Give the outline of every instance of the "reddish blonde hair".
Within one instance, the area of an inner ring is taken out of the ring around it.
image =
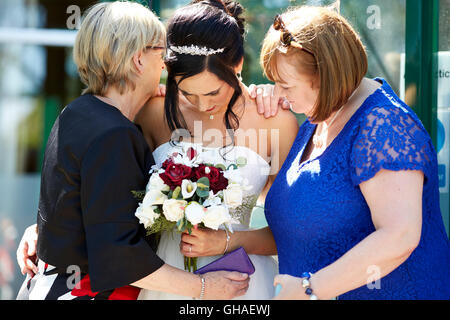
[[[310,118],[313,122],[320,122],[329,118],[331,114],[343,106],[358,87],[365,76],[368,68],[367,54],[364,46],[359,36],[345,18],[329,8],[319,7],[303,6],[290,9],[281,16],[286,28],[292,35],[296,42],[302,45],[305,51],[292,46],[288,47],[287,51],[281,50],[280,31],[276,31],[272,26],[265,37],[261,53],[260,62],[268,79],[275,82],[281,81],[277,67],[277,63],[279,55],[285,55],[299,73],[318,76],[320,89],[317,100]]]

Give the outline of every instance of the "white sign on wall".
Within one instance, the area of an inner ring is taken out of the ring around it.
[[[449,193],[449,188],[450,178],[449,174],[450,170],[450,52],[438,52],[438,69],[435,75],[438,80],[438,119],[437,146],[438,160],[439,182],[439,189],[441,193]],[[404,102],[405,98],[405,53],[401,54],[400,83],[400,97]]]
[[[438,128],[437,137],[438,135],[437,147],[439,167],[439,185],[441,193],[449,193],[449,182],[450,160],[450,52],[439,52],[439,56],[438,69],[436,73],[438,80]]]

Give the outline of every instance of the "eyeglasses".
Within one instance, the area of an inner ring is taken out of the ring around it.
[[[165,50],[166,48],[162,46],[146,46],[145,49],[160,50]]]
[[[162,58],[164,59],[166,55],[166,47],[162,46],[147,46],[146,45],[145,50],[163,50],[162,54]]]
[[[297,42],[293,36],[287,29],[281,17],[282,16],[278,14],[275,18],[273,24],[273,28],[277,31],[281,31],[280,38],[281,43],[283,47],[287,48],[290,46],[297,48],[306,52],[314,56],[315,58],[315,55],[310,51],[304,48],[301,44]]]

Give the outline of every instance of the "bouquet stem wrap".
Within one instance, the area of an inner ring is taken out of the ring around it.
[[[186,257],[185,255],[184,260],[184,269],[189,272],[193,272],[197,271],[198,267],[197,266],[198,257]]]

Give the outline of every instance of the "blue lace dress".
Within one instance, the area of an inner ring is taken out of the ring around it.
[[[423,195],[423,222],[420,244],[406,261],[395,270],[381,279],[377,286],[364,286],[339,296],[340,299],[450,299],[450,244],[445,231],[439,204],[437,157],[430,138],[419,119],[411,109],[397,97],[389,85],[382,79],[375,79],[383,85],[366,100],[323,154],[313,159],[300,163],[304,149],[314,133],[316,126],[307,121],[301,127],[293,146],[266,199],[265,214],[277,244],[280,274],[287,274],[298,277],[304,272],[316,272],[334,262],[375,231],[369,208],[360,190],[359,185],[375,176],[378,171],[385,169],[394,171],[407,170],[421,170],[425,176]]]

